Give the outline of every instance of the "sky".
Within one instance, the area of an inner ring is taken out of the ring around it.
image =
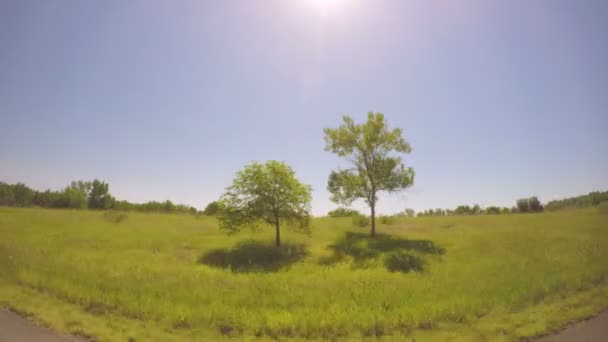
[[[313,187],[312,212],[319,216],[338,206],[330,201],[326,186],[329,172],[348,164],[324,150],[323,128],[340,126],[343,114],[362,122],[370,110],[384,113],[390,127],[401,127],[413,150],[403,160],[416,171],[415,186],[396,194],[381,194],[377,212],[388,214],[406,209],[452,208],[460,204],[513,206],[517,198],[537,195],[542,202],[608,188],[608,2],[604,0],[472,1],[385,0],[149,1],[1,0],[0,5],[0,182],[23,182],[36,189],[62,189],[72,180],[97,178],[109,182],[113,196],[135,202],[167,199],[201,208],[219,197],[241,167],[253,161],[282,160],[292,167],[301,181]]]

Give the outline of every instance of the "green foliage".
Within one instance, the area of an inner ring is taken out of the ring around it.
[[[363,228],[368,227],[369,227],[370,222],[370,218],[367,216],[361,214],[357,214],[352,216],[352,222],[355,226]]]
[[[88,203],[87,194],[79,189],[70,186],[66,188],[62,194],[61,205],[60,207],[65,208],[81,209],[85,209],[88,207]]]
[[[519,214],[520,213],[535,212],[539,212],[543,210],[543,207],[538,198],[534,196],[534,197],[519,199],[516,203]]]
[[[387,191],[392,192],[402,190],[413,184],[414,172],[412,168],[404,168],[401,157],[393,154],[398,153],[404,154],[411,152],[411,148],[402,135],[402,131],[398,128],[390,130],[385,122],[383,114],[370,112],[366,123],[357,124],[348,116],[343,116],[343,124],[335,129],[328,128],[324,130],[326,145],[325,150],[349,159],[353,165],[352,169],[332,171],[328,181],[328,189],[334,202],[349,205],[355,200],[362,199],[371,207],[371,236],[375,235],[375,207],[378,199],[377,195],[379,191]]]
[[[220,207],[220,205],[218,201],[212,201],[206,206],[203,212],[204,215],[213,216],[217,215],[219,211]]]
[[[114,201],[113,209],[125,211],[153,212],[174,213],[187,214],[196,215],[198,212],[196,208],[189,206],[181,204],[175,204],[168,200],[163,202],[154,201],[150,201],[145,203],[133,203],[126,201]]]
[[[468,215],[473,214],[473,212],[472,208],[467,205],[460,205],[454,210],[454,214],[459,215]]]
[[[328,212],[328,216],[331,217],[349,217],[358,215],[362,215],[357,210],[346,208],[338,208]]]
[[[416,214],[414,209],[408,208],[406,208],[405,211],[405,215],[408,217],[415,217]]]
[[[608,250],[608,217],[594,208],[533,215],[479,215],[403,218],[372,240],[348,218],[313,218],[311,237],[285,230],[286,243],[280,248],[270,247],[274,232],[266,230],[254,235],[229,236],[218,230],[217,220],[213,217],[132,212],[118,225],[103,219],[100,212],[81,210],[44,210],[1,207],[0,212],[0,305],[26,311],[63,332],[80,332],[100,341],[169,341],[221,341],[229,338],[236,341],[331,340],[408,341],[491,341],[534,340],[532,336],[550,332],[576,317],[583,318],[608,307]],[[540,327],[530,332],[531,325]]]
[[[385,215],[381,215],[379,218],[379,220],[381,224],[390,225],[395,224],[397,221],[397,217],[395,216]]]
[[[561,200],[555,200],[548,202],[546,206],[546,210],[553,211],[567,209],[581,208],[594,206],[598,205],[603,202],[608,202],[608,191],[598,191],[594,192],[590,192],[589,194],[570,198],[566,198]]]
[[[500,214],[502,209],[496,206],[490,206],[486,208],[485,211],[486,214]]]
[[[60,191],[37,191],[30,188],[23,184],[19,183],[12,185],[6,183],[0,182],[0,206],[10,206],[29,207],[36,206],[46,208],[57,208],[88,209],[90,204],[95,209],[113,209],[125,211],[159,212],[172,213],[197,214],[197,209],[193,207],[180,204],[174,204],[170,201],[160,202],[152,201],[145,203],[131,203],[127,201],[116,201],[109,193],[109,184],[98,180],[92,181],[73,181],[64,189]]]
[[[33,200],[35,196],[35,192],[31,189],[26,186],[22,183],[18,183],[13,185],[10,185],[6,183],[0,182],[0,205],[8,206],[27,207],[33,205]]]
[[[30,206],[34,197],[34,191],[23,184],[19,183],[13,187],[13,191],[15,203],[16,206],[21,207],[25,207]]]
[[[244,227],[257,227],[261,224],[266,224],[274,226],[276,231],[275,244],[280,247],[280,225],[283,224],[297,230],[308,231],[310,218],[311,187],[303,184],[295,178],[295,172],[283,162],[271,160],[263,164],[255,162],[248,165],[242,170],[238,172],[232,184],[220,200],[220,214],[218,218],[220,222],[220,227],[232,232],[237,231]]]
[[[95,179],[89,186],[89,193],[88,204],[89,208],[94,209],[108,209],[112,207],[114,199],[109,193],[109,184],[105,182]]]
[[[483,210],[479,205],[476,204],[472,206],[466,205],[460,205],[453,210],[449,209],[441,209],[441,208],[425,210],[425,211],[418,213],[418,216],[436,216],[459,215],[469,215],[492,214],[492,215],[499,214],[509,214],[513,211],[508,208],[503,208],[495,206],[490,206]],[[518,212],[516,209],[513,213]]]

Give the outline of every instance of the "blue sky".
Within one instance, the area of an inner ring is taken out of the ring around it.
[[[37,189],[59,189],[75,179],[101,178],[109,182],[111,192],[118,198],[136,201],[168,199],[202,208],[220,195],[238,170],[251,161],[283,160],[293,167],[300,179],[314,187],[313,213],[323,214],[334,207],[325,188],[328,173],[344,163],[324,150],[322,128],[338,126],[344,113],[362,121],[369,110],[384,112],[391,126],[402,128],[414,151],[404,159],[416,172],[415,186],[404,193],[380,196],[379,213],[470,204],[511,206],[520,197],[538,195],[543,201],[608,188],[608,1],[529,1],[373,1],[351,0],[204,1],[0,1],[0,181],[23,182]]]

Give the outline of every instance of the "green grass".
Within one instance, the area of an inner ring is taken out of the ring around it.
[[[101,212],[0,208],[0,304],[37,317],[41,322],[59,330],[93,336],[100,340],[209,340],[221,338],[254,339],[344,339],[379,338],[383,340],[515,340],[543,334],[608,307],[608,216],[594,209],[538,214],[405,218],[379,225],[380,236],[372,241],[366,236],[367,230],[354,226],[350,218],[315,218],[310,236],[284,231],[282,249],[274,249],[272,230],[227,235],[218,230],[215,218],[173,215],[128,213],[124,218]]]

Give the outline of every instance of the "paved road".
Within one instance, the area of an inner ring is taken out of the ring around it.
[[[593,319],[575,324],[569,327],[565,330],[559,333],[542,338],[537,342],[604,342],[608,341],[608,311],[604,311],[603,313]]]
[[[33,323],[18,315],[5,309],[0,309],[0,342],[37,342],[41,341],[48,342],[83,342],[84,340],[77,337],[60,335],[48,329],[34,325]]]

